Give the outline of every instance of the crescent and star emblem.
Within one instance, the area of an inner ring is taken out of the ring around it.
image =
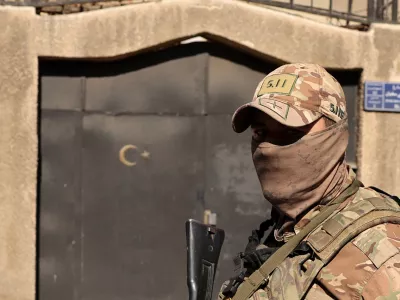
[[[132,167],[136,165],[138,163],[135,161],[131,161],[126,157],[126,153],[130,150],[137,152],[138,148],[138,147],[134,145],[129,144],[122,147],[119,152],[119,158],[120,162],[129,167]],[[150,158],[150,154],[148,151],[144,151],[140,154],[141,156],[141,157],[145,159],[149,159]]]

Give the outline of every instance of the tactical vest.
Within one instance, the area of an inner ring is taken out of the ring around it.
[[[264,280],[264,284],[261,287],[268,295],[267,299],[303,299],[321,269],[331,261],[335,256],[346,244],[354,239],[357,235],[366,230],[382,223],[393,223],[400,224],[400,204],[394,198],[379,190],[380,194],[368,188],[360,188],[353,197],[352,201],[348,204],[340,211],[331,215],[322,223],[313,229],[304,240],[312,249],[312,253],[287,258]],[[246,300],[247,298],[240,295],[234,295],[233,300]],[[220,299],[230,299],[226,298],[220,293]]]

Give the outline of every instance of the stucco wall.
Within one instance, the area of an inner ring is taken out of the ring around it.
[[[359,32],[339,28],[238,1],[228,0],[165,0],[160,2],[113,8],[76,14],[55,16],[36,16],[33,8],[20,8],[0,7],[0,131],[0,275],[0,299],[34,299],[35,257],[36,180],[38,151],[37,144],[37,107],[38,77],[37,62],[38,56],[66,58],[107,58],[121,56],[198,35],[205,35],[243,48],[256,55],[285,62],[314,62],[330,68],[344,69],[363,68],[363,80],[377,80],[400,81],[400,27],[393,25],[374,25],[369,32]],[[390,192],[400,194],[400,187],[397,183],[400,173],[398,143],[400,136],[400,118],[398,114],[364,112],[360,103],[360,131],[358,153],[358,162],[360,177],[367,185],[375,184]]]
[[[72,57],[110,57],[136,51],[166,42],[204,33],[209,33],[218,37],[223,37],[255,51],[287,61],[321,61],[327,67],[352,68],[362,66],[362,55],[367,53],[369,43],[363,42],[368,38],[367,34],[356,31],[343,29],[326,24],[321,24],[305,19],[237,1],[206,1],[170,0],[127,7],[123,9],[115,8],[88,13],[58,16],[39,16],[38,31],[42,33],[38,38],[39,54],[45,56]]]
[[[360,126],[360,143],[358,151],[360,151],[361,173],[362,179],[367,184],[375,185],[400,196],[400,114],[396,113],[368,112],[364,112],[360,106],[361,115]],[[362,80],[379,81],[389,81],[400,82],[400,25],[385,25],[381,24],[373,27],[369,36],[370,49],[367,56],[363,62],[363,71]]]
[[[1,7],[0,12],[0,173],[0,300],[16,299],[20,300],[34,299],[35,275],[35,258],[36,238],[35,234],[36,214],[36,182],[38,149],[37,126],[37,100],[38,62],[32,26],[34,25],[34,12],[31,8],[10,9]]]

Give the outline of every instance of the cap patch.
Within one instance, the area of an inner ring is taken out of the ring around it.
[[[273,93],[285,95],[290,95],[292,91],[298,77],[297,75],[293,74],[275,74],[277,75],[272,75],[265,78],[259,91],[257,95],[257,97],[268,93]]]
[[[290,106],[287,104],[276,100],[270,99],[259,99],[259,104],[264,107],[268,108],[270,110],[281,117],[282,119],[287,120],[287,118],[289,111]]]

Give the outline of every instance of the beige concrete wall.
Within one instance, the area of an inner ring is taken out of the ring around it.
[[[380,187],[400,196],[400,114],[394,113],[363,112],[360,106],[361,115],[360,126],[360,143],[359,147],[361,167],[361,178],[368,184],[373,184]],[[370,49],[363,65],[364,73],[363,71],[362,80],[379,81],[389,81],[400,82],[400,25],[394,26],[381,24],[373,27],[369,37]]]
[[[34,10],[30,8],[11,9],[2,7],[0,11],[0,172],[0,300],[17,300],[34,299],[35,275],[35,256],[36,238],[35,234],[36,222],[36,184],[38,149],[37,126],[37,100],[38,62],[34,37]]]
[[[46,56],[73,57],[109,57],[134,52],[173,40],[178,40],[204,33],[208,33],[221,38],[226,38],[230,41],[264,55],[272,56],[284,61],[317,61],[328,67],[349,68],[362,66],[362,55],[368,51],[369,43],[364,41],[369,35],[356,31],[346,30],[325,24],[320,24],[304,19],[238,1],[199,1],[171,0],[162,2],[144,4],[122,8],[116,8],[88,13],[59,16],[48,16],[38,17],[38,32],[42,33],[38,38],[39,54]]]
[[[0,299],[34,299],[35,221],[37,150],[37,56],[65,58],[114,58],[185,39],[189,37],[201,35],[216,39],[244,49],[255,55],[284,62],[314,62],[330,68],[344,69],[363,68],[363,80],[377,80],[400,81],[400,27],[392,25],[374,25],[369,32],[351,31],[242,2],[230,0],[165,0],[160,2],[113,8],[76,14],[55,16],[36,16],[33,9],[0,7],[0,125],[0,275]],[[398,141],[400,137],[400,114],[364,112],[360,103],[360,131],[358,153],[358,164],[361,178],[367,185],[375,184],[390,192],[400,194],[400,186],[397,182],[400,175],[400,154]]]

